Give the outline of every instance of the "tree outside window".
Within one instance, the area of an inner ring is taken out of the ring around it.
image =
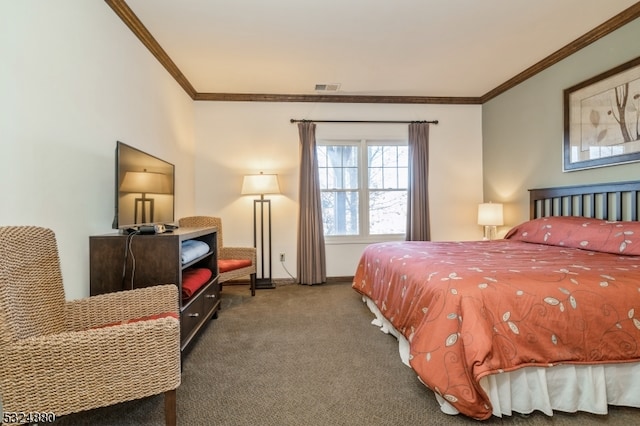
[[[404,235],[406,226],[406,214],[408,171],[408,148],[405,143],[362,140],[358,141],[327,141],[319,142],[317,149],[325,236],[356,237],[364,237],[388,235]]]

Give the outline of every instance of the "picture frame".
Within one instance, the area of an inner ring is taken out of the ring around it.
[[[609,166],[640,161],[640,57],[639,57],[564,90],[564,117],[563,172],[567,172],[597,167]]]

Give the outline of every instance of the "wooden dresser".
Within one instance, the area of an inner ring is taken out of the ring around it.
[[[218,280],[217,255],[217,228],[179,228],[167,233],[146,235],[115,233],[90,237],[90,295],[94,295],[161,284],[174,284],[178,286],[179,294],[182,294],[182,274],[190,268],[208,268],[211,272],[211,279],[189,298],[185,300],[180,296],[179,301],[181,328],[181,350],[186,349],[209,319],[217,317],[220,306],[220,286]],[[182,243],[188,240],[197,240],[205,242],[210,248],[209,252],[186,263],[182,263]]]

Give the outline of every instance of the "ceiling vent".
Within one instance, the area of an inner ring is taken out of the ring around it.
[[[316,84],[315,87],[315,91],[320,92],[337,92],[340,88],[341,84],[337,83],[331,83],[329,84]]]

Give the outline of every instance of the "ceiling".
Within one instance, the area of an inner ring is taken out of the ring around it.
[[[633,0],[247,0],[105,0],[195,100],[314,100],[320,97],[370,100],[441,101],[445,103],[480,103],[516,84],[612,31],[640,16],[640,2]],[[316,84],[339,84],[338,91],[316,91]]]

